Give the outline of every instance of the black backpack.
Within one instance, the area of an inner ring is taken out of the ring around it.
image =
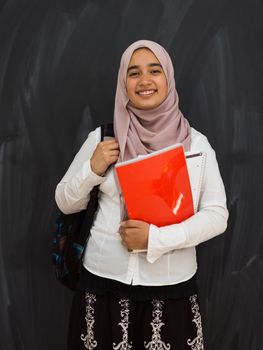
[[[53,244],[52,245],[52,263],[55,274],[59,281],[64,285],[73,290],[77,289],[76,288],[80,273],[82,264],[82,259],[86,245],[98,206],[98,195],[99,189],[96,185],[91,192],[89,201],[86,209],[73,214],[65,214],[59,211],[58,216],[55,223]],[[101,141],[107,136],[114,137],[113,124],[101,125]]]

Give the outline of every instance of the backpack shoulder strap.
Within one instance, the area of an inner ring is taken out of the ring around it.
[[[113,123],[109,123],[101,125],[101,141],[103,141],[104,137],[114,137],[114,132]]]

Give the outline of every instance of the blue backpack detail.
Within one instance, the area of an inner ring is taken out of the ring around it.
[[[99,189],[97,185],[90,193],[90,199],[87,206],[87,209],[81,211],[73,214],[65,214],[60,211],[56,220],[54,230],[54,235],[52,247],[52,263],[57,279],[64,285],[72,290],[76,290],[82,264],[82,259],[89,236],[92,225],[94,221],[94,217],[98,207],[98,195]],[[101,142],[104,138],[104,136],[114,136],[112,124],[109,124],[101,126]]]

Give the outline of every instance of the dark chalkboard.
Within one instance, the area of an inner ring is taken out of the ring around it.
[[[166,47],[173,59],[181,109],[192,125],[205,134],[216,151],[227,193],[230,218],[226,233],[198,247],[199,274],[198,281],[203,316],[206,350],[258,350],[263,348],[262,332],[263,328],[263,222],[262,218],[263,178],[263,63],[263,9],[261,1],[201,0],[137,0],[129,1],[39,0],[7,0],[0,2],[0,205],[0,346],[1,350],[50,350],[65,349],[65,339],[71,294],[57,283],[51,269],[51,229],[55,214],[54,190],[80,145],[94,127],[112,119],[117,70],[121,53],[132,42],[138,39],[153,39]]]

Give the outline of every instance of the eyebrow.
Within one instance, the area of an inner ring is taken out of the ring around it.
[[[162,65],[158,63],[151,63],[146,66],[150,67],[154,67],[157,66],[161,68],[162,68]],[[127,72],[128,72],[133,69],[137,69],[141,66],[137,65],[133,65],[129,67],[128,66]]]

